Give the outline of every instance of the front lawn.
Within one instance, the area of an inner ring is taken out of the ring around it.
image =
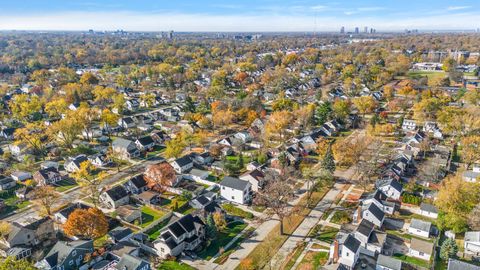
[[[70,180],[64,179],[64,180],[57,182],[56,185],[55,190],[59,192],[63,192],[75,187],[78,185],[76,181],[72,180]]]
[[[241,217],[245,219],[249,219],[250,220],[254,218],[254,215],[251,213],[239,208],[232,204],[228,203],[224,204],[223,203],[222,207],[228,214]]]
[[[147,231],[145,233],[149,236],[149,240],[152,241],[156,240],[160,235],[160,233],[165,226],[170,222],[171,218],[168,218],[154,226]]]
[[[30,201],[23,201],[16,196],[15,191],[17,189],[22,186],[18,185],[14,189],[2,191],[0,191],[0,199],[3,199],[5,204],[5,208],[1,210],[0,217],[4,217],[13,212],[14,211],[27,207],[30,203]]]
[[[300,263],[297,269],[319,269],[327,262],[328,258],[328,252],[323,252],[308,251]]]
[[[310,232],[309,236],[312,237],[316,238],[317,240],[322,241],[328,243],[332,243],[339,231],[337,228],[327,226],[323,227],[321,226],[323,225],[318,225]]]
[[[165,215],[165,213],[161,211],[157,210],[147,206],[143,206],[141,209],[142,213],[142,223],[140,226],[143,228],[147,227],[149,225],[154,221],[160,218]]]
[[[405,262],[411,264],[427,268],[429,268],[430,263],[427,261],[420,259],[408,256],[403,254],[395,253],[393,256],[393,257]]]
[[[242,231],[246,228],[247,224],[238,222],[233,222],[228,224],[226,229],[217,233],[217,238],[210,242],[209,246],[205,248],[205,249],[198,253],[198,256],[203,259],[209,260],[219,252],[221,247],[222,249],[226,245]]]
[[[175,261],[163,261],[158,268],[158,270],[195,270],[195,268],[183,263]]]
[[[342,225],[343,224],[350,223],[352,220],[352,218],[349,211],[345,211],[345,210],[343,211],[337,211],[334,213],[332,218],[331,221],[333,223]]]

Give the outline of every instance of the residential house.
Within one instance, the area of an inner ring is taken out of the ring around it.
[[[137,148],[135,143],[129,140],[121,138],[116,138],[112,143],[112,148],[114,152],[118,154],[121,158],[126,159],[132,158],[140,156],[140,152]]]
[[[385,213],[374,203],[370,203],[370,204],[362,206],[357,209],[354,214],[354,219],[358,222],[362,220],[360,219],[365,219],[371,222],[376,226],[378,227],[382,227],[385,217]]]
[[[449,258],[448,263],[447,270],[480,270],[480,266],[462,261],[451,258]]]
[[[144,175],[142,174],[138,175],[137,175],[129,179],[124,185],[127,190],[133,194],[139,194],[147,190],[148,190],[148,186],[146,180],[145,182]]]
[[[401,270],[402,268],[402,261],[392,257],[381,254],[378,255],[378,256],[375,270]]]
[[[414,235],[422,237],[429,238],[432,227],[432,226],[431,222],[429,222],[413,218],[408,229],[408,233]]]
[[[204,152],[200,154],[195,154],[193,157],[193,161],[195,164],[202,165],[209,165],[215,160],[209,152]]]
[[[156,143],[155,142],[152,138],[151,136],[145,136],[136,140],[135,143],[137,147],[140,151],[148,151],[153,149]]]
[[[413,120],[408,119],[404,119],[404,120],[402,124],[402,130],[407,131],[412,131],[416,130],[417,126],[416,127],[416,122]]]
[[[93,155],[88,156],[88,160],[92,163],[91,164],[98,168],[99,167],[104,167],[110,164],[111,163],[106,154],[98,153]]]
[[[126,189],[121,185],[118,185],[108,190],[107,190],[100,195],[100,202],[101,202],[109,208],[113,208],[114,209],[122,205],[126,205],[129,201],[129,197]]]
[[[361,242],[361,248],[360,252],[367,255],[374,256],[381,253],[387,237],[387,234],[383,232],[375,230],[375,225],[371,222],[363,218],[362,220],[356,229],[354,233],[354,237]]]
[[[10,223],[10,228],[9,232],[0,239],[0,243],[4,245],[9,248],[24,246],[32,247],[37,246],[42,246],[56,239],[55,228],[54,230],[53,220],[49,217],[45,217],[43,218],[24,225],[14,222]]]
[[[463,173],[463,177],[464,181],[470,182],[473,183],[477,182],[477,181],[480,177],[480,164],[474,164],[473,166],[473,170],[464,171]]]
[[[241,141],[244,144],[250,142],[252,139],[251,135],[246,131],[242,131],[238,132],[233,135],[236,139]]]
[[[464,247],[465,253],[470,254],[477,255],[477,257],[480,253],[480,231],[469,231],[465,233],[464,242]]]
[[[29,201],[34,199],[34,188],[31,186],[26,186],[15,190],[16,197],[24,201]]]
[[[433,251],[434,244],[431,242],[423,240],[421,240],[417,238],[412,238],[411,240],[411,244],[409,250],[409,255],[423,260],[429,261],[432,255]]]
[[[171,163],[172,167],[174,168],[177,173],[181,174],[186,172],[190,170],[193,166],[193,160],[187,155],[177,159],[172,162]]]
[[[388,214],[393,214],[396,208],[397,208],[397,204],[395,202],[387,201],[387,197],[381,190],[377,189],[372,193],[368,194],[365,198],[362,199],[362,205],[367,205],[373,203],[385,213]]]
[[[264,185],[264,180],[265,176],[263,172],[261,170],[257,169],[254,170],[249,172],[247,172],[240,176],[238,177],[242,180],[249,181],[252,186],[252,190],[256,192],[258,192]]]
[[[403,190],[403,187],[401,183],[395,179],[390,178],[388,179],[384,179],[377,181],[376,186],[377,190],[378,189],[389,198],[393,200],[399,200]]]
[[[252,196],[252,186],[250,182],[229,176],[225,176],[219,184],[220,188],[220,195],[227,200],[235,203],[242,204],[247,204],[251,202]]]
[[[16,128],[5,128],[0,131],[0,137],[2,137],[6,140],[14,140],[14,135]]]
[[[360,250],[361,242],[352,235],[350,233],[345,239],[341,247],[337,247],[338,251],[335,251],[339,253],[338,263],[347,267],[347,269],[353,269],[353,268],[356,264],[360,254]],[[339,244],[337,239],[335,242],[334,240],[334,246]]]
[[[119,226],[120,227],[116,227],[108,232],[107,234],[111,240],[115,243],[117,243],[128,240],[131,236],[132,236],[133,232],[130,228]]]
[[[124,254],[121,258],[119,262],[115,265],[115,270],[151,270],[151,267],[149,262],[142,259],[136,256],[133,256],[129,254]]]
[[[89,160],[88,159],[85,154],[84,156],[83,154],[72,158],[70,158],[65,162],[64,167],[67,172],[72,173],[77,171],[80,170],[81,166],[82,163]]]
[[[161,258],[165,258],[169,256],[179,256],[182,252],[195,250],[203,241],[205,237],[205,223],[197,216],[192,216],[191,214],[187,214],[176,221],[168,225],[157,240],[153,242],[155,248],[159,257]]]
[[[50,185],[55,184],[63,179],[62,178],[62,177],[58,170],[52,167],[48,168],[42,169],[34,173],[33,178],[39,185]]]
[[[202,183],[202,181],[206,181],[210,174],[210,172],[208,171],[192,168],[188,173],[184,175],[184,179],[185,178],[189,180]]]
[[[28,172],[18,171],[16,171],[11,174],[12,179],[19,182],[23,182],[27,180],[32,178],[32,174]]]
[[[422,131],[428,134],[431,134],[434,138],[439,139],[443,139],[443,135],[441,131],[436,122],[434,122],[426,121],[423,127]]]
[[[7,190],[15,187],[17,183],[16,182],[12,177],[4,176],[5,175],[0,175],[0,190]]]
[[[94,250],[93,244],[93,240],[79,240],[70,242],[62,241],[58,241],[52,249],[48,253],[43,260],[34,265],[41,270],[73,270],[78,269],[85,264],[84,263],[85,257],[88,257]]]
[[[161,199],[160,195],[156,192],[152,191],[146,191],[134,196],[141,204],[146,205],[155,205],[160,203]]]
[[[433,205],[425,203],[421,203],[420,208],[420,215],[427,217],[436,219],[437,217],[438,219],[438,209]]]
[[[77,209],[87,210],[91,207],[78,202],[77,203],[73,203],[62,209],[56,213],[55,212],[54,217],[56,222],[61,224],[65,224],[68,219],[69,216]]]
[[[131,128],[135,128],[136,124],[135,120],[131,117],[123,117],[118,120],[118,125],[123,128],[127,130]]]
[[[150,134],[150,135],[152,139],[153,139],[156,144],[160,144],[163,143],[164,140],[166,136],[164,132],[162,131],[155,131]]]

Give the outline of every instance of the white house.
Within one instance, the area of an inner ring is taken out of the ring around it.
[[[354,237],[354,236],[349,234],[345,240],[340,251],[340,256],[338,262],[349,267],[349,268],[353,269],[359,257],[360,253],[360,248],[361,242]]]
[[[408,229],[408,233],[414,235],[426,238],[429,238],[432,224],[429,222],[413,218]]]
[[[159,238],[153,242],[154,247],[158,256],[161,258],[166,258],[169,256],[179,256],[184,250],[188,251],[195,250],[203,241],[205,237],[205,225],[199,217],[189,214],[182,217],[178,220],[172,223],[161,233]]]
[[[257,192],[263,187],[264,183],[264,178],[265,176],[263,172],[257,169],[254,170],[249,172],[247,172],[239,177],[242,180],[249,181],[252,186],[252,190],[256,192]]]
[[[129,140],[121,138],[116,138],[112,143],[112,149],[115,153],[119,154],[120,157],[124,159],[128,159],[130,158],[137,157],[141,154],[137,147],[135,143]]]
[[[403,188],[402,184],[395,179],[391,178],[387,179],[384,179],[377,181],[377,189],[378,189],[389,198],[395,200],[399,200],[403,190]]]
[[[129,197],[127,191],[122,185],[118,185],[102,193],[99,198],[100,202],[102,203],[109,208],[115,209],[116,208],[122,205],[126,205],[129,201]]]
[[[71,158],[70,158],[65,162],[64,166],[66,171],[70,173],[76,172],[76,171],[80,170],[81,164],[89,159],[84,155],[78,155],[78,156]]]
[[[421,203],[420,208],[420,215],[427,217],[436,219],[437,217],[438,219],[438,209],[433,205],[425,203]]]
[[[404,119],[403,123],[402,124],[402,130],[407,131],[411,131],[416,130],[417,126],[416,127],[416,122],[413,120],[408,119]]]
[[[441,139],[443,138],[443,135],[441,131],[436,122],[434,122],[426,121],[424,125],[422,130],[427,133],[432,135],[434,138]]]
[[[358,221],[359,223],[360,219],[365,219],[371,222],[376,226],[378,227],[382,227],[385,217],[385,213],[374,203],[370,203],[370,204],[360,207],[355,211],[354,216],[354,220]]]
[[[252,185],[247,181],[232,177],[225,176],[219,184],[220,188],[220,195],[227,200],[235,203],[242,204],[247,204],[251,201],[252,197]]]
[[[433,243],[415,238],[411,238],[411,244],[409,250],[409,254],[410,256],[429,261],[433,252]]]
[[[193,169],[193,160],[189,157],[191,156],[186,155],[171,162],[172,167],[174,168],[176,172],[180,174],[189,171],[192,167]]]
[[[140,151],[147,151],[153,149],[156,143],[155,142],[152,138],[151,136],[145,136],[136,140],[135,143],[137,147]]]
[[[465,233],[464,242],[464,247],[465,253],[471,254],[478,255],[480,254],[480,231],[470,231]]]
[[[12,173],[11,176],[15,181],[23,182],[27,180],[32,178],[32,174],[28,172],[18,171],[16,171]]]
[[[471,171],[466,171],[463,173],[463,177],[464,181],[475,183],[480,177],[480,164],[474,164],[473,166],[473,170]]]

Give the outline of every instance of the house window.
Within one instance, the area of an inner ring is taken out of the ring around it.
[[[421,256],[424,256],[424,253],[423,252],[419,252],[420,257]]]
[[[72,266],[74,262],[72,261],[74,260],[70,260],[69,263],[70,266]]]
[[[346,256],[348,257],[349,256],[349,252],[346,252]]]
[[[164,248],[159,249],[161,250],[161,253],[164,253],[165,252]]]
[[[77,253],[75,249],[72,253],[72,256],[76,256]]]

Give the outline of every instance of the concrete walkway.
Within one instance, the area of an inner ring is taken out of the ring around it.
[[[321,217],[326,210],[329,209],[332,204],[337,196],[341,191],[342,184],[336,183],[334,186],[315,207],[310,213],[296,229],[291,236],[289,236],[277,253],[272,259],[272,265],[276,268],[280,268],[284,261],[288,256],[296,247],[298,242],[304,240],[313,227],[317,225]]]

